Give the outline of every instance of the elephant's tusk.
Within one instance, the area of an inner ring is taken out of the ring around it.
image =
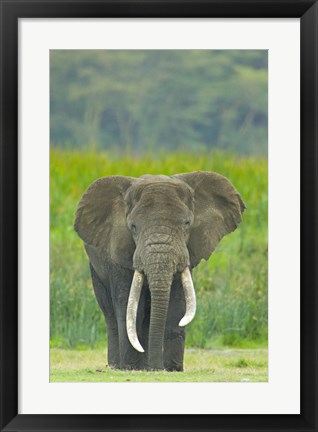
[[[181,279],[185,297],[186,305],[186,312],[183,318],[180,321],[178,325],[182,327],[185,326],[191,322],[195,315],[196,309],[196,298],[192,279],[189,267],[186,267],[181,274]]]
[[[140,343],[138,339],[136,321],[137,323],[137,310],[144,278],[143,274],[136,270],[135,270],[129,296],[127,308],[126,319],[126,325],[128,337],[130,342],[135,349],[140,352],[144,352],[144,350]]]

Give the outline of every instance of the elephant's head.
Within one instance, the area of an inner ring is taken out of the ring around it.
[[[97,248],[114,262],[124,267],[135,271],[127,307],[127,333],[132,344],[138,351],[143,351],[136,332],[136,319],[138,303],[144,277],[146,274],[151,294],[151,308],[148,361],[151,368],[162,368],[163,360],[163,341],[171,286],[174,275],[180,272],[186,300],[186,312],[179,325],[186,325],[193,318],[195,311],[195,297],[190,269],[196,266],[202,258],[208,259],[222,237],[236,228],[240,222],[245,207],[238,193],[229,181],[219,174],[208,172],[194,172],[175,175],[171,177],[146,175],[138,179],[120,176],[106,177],[97,180],[87,190],[80,201],[76,216],[75,229],[84,242]]]

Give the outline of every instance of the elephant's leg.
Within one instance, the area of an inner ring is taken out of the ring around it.
[[[109,367],[114,368],[119,368],[120,361],[119,358],[119,343],[117,322],[111,297],[110,290],[105,287],[99,278],[91,264],[90,265],[91,275],[95,294],[99,305],[104,315],[106,323],[107,328],[108,344],[108,363]]]
[[[131,369],[140,370],[145,369],[145,365],[146,353],[140,353],[132,346],[128,338],[126,326],[126,318],[127,306],[131,283],[132,277],[126,276],[127,277],[116,278],[117,284],[114,294],[116,298],[114,302],[117,319],[119,342],[120,365],[120,369]],[[142,344],[144,341],[142,335],[142,325],[144,316],[145,302],[145,291],[143,287],[138,307],[137,324],[137,333]],[[142,347],[146,350],[146,345]]]
[[[120,369],[127,370],[141,370],[145,369],[145,353],[141,353],[135,350],[130,343],[128,339],[126,329],[126,323],[122,320],[118,323],[119,335],[119,340],[120,362]]]
[[[178,325],[185,313],[185,302],[183,290],[180,278],[176,276],[171,288],[171,293],[166,326],[164,345],[164,368],[169,371],[183,371],[184,350],[185,344],[185,328]]]
[[[127,335],[126,324],[126,318],[119,314],[118,324],[119,340],[120,364],[120,369],[137,370],[141,370],[145,369],[145,365],[146,353],[141,353],[136,350],[131,344],[129,340]]]

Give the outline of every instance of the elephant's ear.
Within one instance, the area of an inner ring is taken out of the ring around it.
[[[176,175],[175,177],[187,183],[194,190],[194,204],[195,208],[194,220],[188,246],[191,263],[193,267],[197,265],[203,257],[207,260],[216,247],[220,240],[227,234],[235,230],[241,221],[245,206],[239,194],[227,178],[216,173],[208,172],[194,172]]]
[[[125,193],[134,181],[135,178],[119,176],[110,176],[101,178],[92,183],[83,195],[80,201],[77,209],[74,227],[79,236],[85,244],[94,246],[102,249],[115,262],[128,268],[132,268],[132,258],[135,248],[135,244],[126,224],[125,204],[123,197]]]

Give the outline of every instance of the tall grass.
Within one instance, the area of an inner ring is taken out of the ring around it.
[[[105,324],[92,290],[87,258],[81,241],[73,230],[73,223],[77,204],[83,192],[98,177],[110,175],[126,175],[137,177],[145,173],[154,174],[162,173],[167,175],[198,170],[216,171],[229,178],[241,194],[247,207],[242,223],[236,231],[223,239],[208,262],[202,261],[193,272],[198,304],[196,317],[187,329],[187,346],[209,348],[217,345],[248,346],[266,345],[267,337],[267,163],[265,159],[249,157],[239,157],[233,154],[216,152],[197,155],[180,152],[169,154],[160,153],[156,158],[148,157],[117,156],[113,153],[103,153],[51,150],[51,170],[50,197],[51,212],[50,267],[51,342],[53,346],[84,348],[88,346],[92,347],[106,343]]]

